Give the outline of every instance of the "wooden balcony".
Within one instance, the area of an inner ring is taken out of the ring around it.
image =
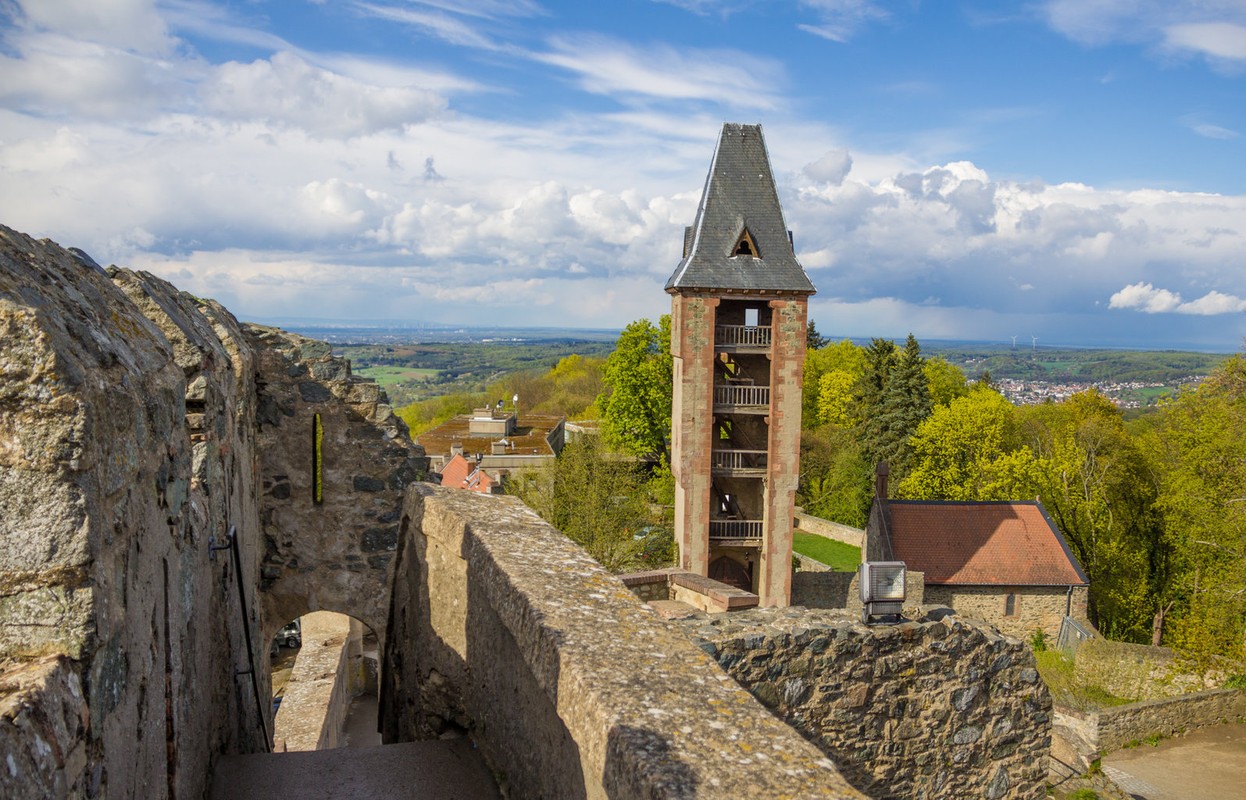
[[[763,520],[710,519],[710,541],[715,545],[760,546],[763,533]]]
[[[765,477],[767,470],[768,452],[763,450],[721,449],[714,449],[712,453],[711,469],[713,474],[737,477]]]
[[[721,353],[770,353],[770,325],[714,325],[714,349]]]
[[[719,411],[739,413],[759,413],[764,414],[769,412],[770,396],[770,386],[736,385],[715,385],[714,390],[714,411]]]

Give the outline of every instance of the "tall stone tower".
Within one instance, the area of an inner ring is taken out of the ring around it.
[[[724,124],[694,224],[685,230],[683,258],[664,288],[672,295],[672,354],[674,359],[672,465],[675,481],[675,532],[682,568],[757,592],[762,606],[783,606],[790,602],[793,511],[799,472],[802,376],[806,349],[807,301],[816,290],[795,257],[792,238],[784,220],[760,126]]]

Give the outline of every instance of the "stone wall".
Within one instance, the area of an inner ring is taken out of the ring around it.
[[[810,533],[860,548],[864,546],[865,531],[860,529],[827,520],[807,514],[798,508],[794,516],[794,525],[797,532]]]
[[[856,616],[860,615],[862,608],[859,592],[858,572],[808,571],[803,569],[796,572],[793,576],[792,605],[820,609],[844,609]],[[906,569],[904,613],[906,617],[913,618],[921,616],[923,606],[934,602],[929,599],[924,581],[924,573]]]
[[[398,542],[400,508],[406,486],[425,477],[428,463],[422,448],[410,441],[405,424],[394,414],[378,384],[351,375],[349,360],[333,356],[329,344],[271,328],[248,325],[245,332],[257,355],[258,426],[262,481],[264,632],[269,637],[290,620],[315,610],[329,610],[358,618],[383,637],[388,610],[393,558]],[[314,445],[316,418],[320,421],[319,480]]]
[[[670,578],[671,574],[679,570],[675,568],[666,568],[619,575],[620,581],[639,599],[645,602],[671,599],[671,589]]]
[[[444,735],[458,728],[469,732],[512,796],[575,798],[858,797],[818,750],[773,716],[718,668],[713,660],[631,595],[625,587],[584,552],[512,498],[421,486],[409,490],[398,554],[389,637],[385,648],[381,705],[386,742]]]
[[[676,622],[731,675],[778,715],[820,747],[859,790],[877,797],[1041,798],[1044,794],[1051,726],[1051,701],[1026,644],[1001,636],[989,627],[953,618],[868,628],[842,612],[758,609],[727,615],[703,616]]]
[[[940,586],[930,585],[925,587],[925,602],[949,606],[955,610],[960,616],[987,621],[1009,635],[1028,640],[1040,628],[1053,642],[1058,635],[1060,625],[1070,601],[1067,586],[1041,587]],[[1074,619],[1084,619],[1087,587],[1073,587],[1072,607]],[[1005,598],[1008,593],[1016,593],[1016,614],[1005,616]]]
[[[1223,683],[1223,675],[1206,675],[1184,672],[1175,652],[1170,648],[1113,641],[1098,637],[1081,643],[1077,648],[1073,664],[1075,677],[1081,683],[1099,686],[1117,697],[1139,700],[1151,700],[1175,697],[1220,687]]]
[[[267,649],[261,641],[256,606],[258,523],[250,356],[236,321],[217,305],[191,297],[149,274],[114,269],[106,272],[83,254],[0,227],[0,524],[0,694],[0,736],[8,767],[0,770],[0,796],[14,798],[74,795],[125,797],[202,794],[215,755],[263,749],[268,686],[266,670],[255,676],[263,703],[257,708],[250,677],[237,677],[255,655],[261,670]],[[210,558],[209,542],[223,542],[232,526],[241,546],[241,576],[227,550]],[[247,593],[252,642],[244,641],[238,583]]]
[[[320,611],[308,614],[301,618],[302,644],[283,694],[282,701],[274,720],[275,750],[292,752],[337,748],[344,723],[356,687],[352,667],[352,651],[359,651],[358,630],[353,628],[351,618],[337,613]]]
[[[1098,712],[1098,747],[1105,752],[1121,747],[1127,743],[1157,734],[1168,736],[1223,722],[1246,722],[1246,690],[1233,690],[1223,689],[1196,693],[1175,698],[1147,701],[1105,709]]]

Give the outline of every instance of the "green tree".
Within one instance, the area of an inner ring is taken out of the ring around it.
[[[1015,499],[1034,483],[1036,466],[1033,453],[1020,445],[1019,427],[1014,408],[1002,395],[988,388],[975,386],[967,395],[935,409],[919,427],[911,439],[913,468],[896,486],[896,495],[904,499],[999,500]]]
[[[601,429],[607,445],[617,451],[640,456],[654,456],[668,461],[667,444],[671,428],[672,381],[672,359],[670,353],[670,316],[664,314],[658,327],[647,320],[639,320],[629,324],[620,336],[615,349],[606,360],[602,372],[604,391],[595,402],[601,413]]]
[[[1162,592],[1161,579],[1148,573],[1147,549],[1160,546],[1156,536],[1157,521],[1154,514],[1155,483],[1144,456],[1130,436],[1118,409],[1102,394],[1093,390],[1079,393],[1062,402],[1031,406],[1021,411],[1025,440],[1038,457],[1037,481],[1031,491],[1041,499],[1091,580],[1091,617],[1106,634],[1139,642],[1150,636],[1152,592]]]
[[[829,424],[803,431],[801,442],[801,475],[796,502],[809,514],[859,528],[864,528],[871,497],[872,471],[864,459],[857,436],[851,427]]]
[[[835,344],[827,346],[816,353],[817,377],[813,387],[805,386],[806,397],[810,396],[811,387],[816,400],[813,412],[804,422],[808,428],[827,423],[843,426],[854,426],[859,422],[858,405],[855,394],[866,368],[865,352],[846,338]]]
[[[949,404],[954,399],[967,395],[969,390],[969,384],[965,375],[961,369],[941,356],[926,358],[923,368],[927,380],[932,406],[940,406]]]
[[[1180,598],[1172,612],[1171,641],[1205,667],[1218,657],[1246,660],[1246,357],[1239,355],[1227,361],[1196,390],[1184,394],[1164,410],[1159,432],[1163,448],[1159,458],[1162,471],[1157,505],[1174,549],[1176,595]]]
[[[609,570],[620,572],[668,565],[673,546],[670,530],[659,511],[654,510],[648,490],[653,480],[637,461],[610,455],[596,436],[587,436],[569,443],[552,465],[520,476],[508,485],[508,493],[519,497],[544,519],[585,549]]]
[[[902,480],[907,473],[912,452],[909,440],[918,427],[931,413],[931,400],[919,344],[910,332],[905,347],[894,360],[894,365],[883,389],[881,407],[873,418],[867,421],[867,434],[865,449],[870,462],[888,461],[894,480]]]
[[[820,349],[828,344],[829,340],[818,332],[813,319],[808,320],[807,333],[807,348],[813,350]]]

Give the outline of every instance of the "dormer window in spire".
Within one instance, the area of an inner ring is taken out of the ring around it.
[[[746,256],[754,258],[759,257],[758,249],[754,240],[747,228],[744,228],[741,233],[733,250],[732,256]]]

